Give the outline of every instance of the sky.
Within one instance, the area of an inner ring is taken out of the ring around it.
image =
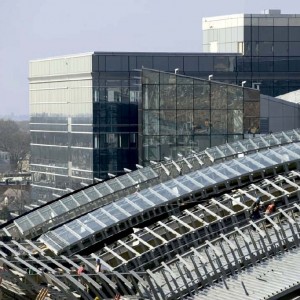
[[[259,13],[266,9],[281,9],[282,13],[300,13],[300,1],[294,0],[217,0],[213,1],[193,0],[0,0],[0,117],[4,115],[29,115],[28,66],[30,60],[77,53],[99,51],[134,51],[141,52],[145,51],[162,52],[202,52],[202,18],[227,14],[246,13]]]

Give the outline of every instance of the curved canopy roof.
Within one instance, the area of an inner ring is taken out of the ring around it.
[[[300,160],[300,143],[295,143],[255,153],[218,164],[187,174],[135,193],[107,205],[42,235],[39,240],[43,242],[52,250],[56,253],[63,251],[65,247],[78,243],[89,236],[106,229],[114,224],[125,220],[150,209],[167,204],[179,198],[182,198],[188,194],[195,193],[201,189],[221,183],[243,175],[273,166],[292,161]]]
[[[151,186],[151,180],[157,179],[161,173],[175,168],[185,168],[185,173],[198,169],[224,158],[228,159],[238,156],[242,153],[246,153],[254,151],[260,151],[263,149],[300,141],[300,130],[290,130],[292,131],[282,132],[264,136],[258,136],[252,139],[247,139],[206,149],[205,151],[182,158],[175,162],[168,162],[150,167],[139,169],[128,174],[120,176],[111,180],[94,185],[77,192],[73,193],[34,210],[26,214],[15,219],[12,226],[18,231],[18,235],[28,235],[34,237],[35,231],[39,228],[45,226],[44,232],[50,228],[69,221],[72,217],[81,215],[93,209],[89,204],[97,201],[98,208],[102,202],[101,206],[113,200],[116,196],[104,201],[104,197],[109,197],[111,194],[124,191],[128,188],[136,186],[138,183],[142,187],[145,182]],[[191,189],[207,184],[204,179],[203,183],[194,181],[185,176],[182,183],[191,186]],[[164,181],[170,178],[168,176],[160,176],[160,181]],[[179,184],[177,188],[189,191],[189,188],[186,189]],[[6,229],[11,227],[6,225]],[[60,223],[57,222],[60,217]]]

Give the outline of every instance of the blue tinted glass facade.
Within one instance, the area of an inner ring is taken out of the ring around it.
[[[261,93],[271,96],[278,96],[296,90],[300,88],[299,80],[300,36],[300,15],[292,14],[281,14],[280,10],[267,10],[260,14],[240,14],[223,16],[208,18],[203,18],[202,26],[203,28],[203,51],[219,53],[222,57],[223,53],[241,53],[237,56],[236,75],[237,83],[246,80],[246,86],[250,87],[258,83],[260,87]],[[221,80],[220,76],[216,74],[218,80]]]

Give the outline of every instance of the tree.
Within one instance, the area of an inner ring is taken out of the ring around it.
[[[0,119],[0,151],[10,152],[10,158],[12,171],[17,169],[18,162],[21,158],[25,158],[29,154],[30,148],[30,135],[28,131],[21,130],[17,123],[15,121],[9,120]]]
[[[24,211],[24,206],[30,204],[31,200],[29,194],[30,196],[30,193],[28,189],[28,186],[19,184],[21,185],[17,186],[11,187],[6,190],[3,195],[4,199],[2,206],[5,205],[7,206],[9,211],[11,212],[15,212],[21,215]],[[7,199],[6,201],[4,200]]]

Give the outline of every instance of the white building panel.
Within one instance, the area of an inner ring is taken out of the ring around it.
[[[86,54],[70,56],[58,57],[50,58],[42,60],[36,60],[30,61],[29,68],[29,76],[32,80],[34,77],[45,76],[54,76],[67,74],[82,73],[88,73],[92,71],[92,53],[86,53]]]

